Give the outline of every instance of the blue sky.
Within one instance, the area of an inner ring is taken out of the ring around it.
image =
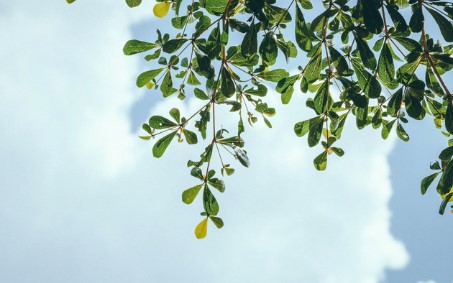
[[[393,137],[384,142],[377,131],[367,130],[357,133],[352,125],[345,130],[343,146],[347,153],[345,157],[330,161],[328,172],[320,173],[313,170],[312,159],[317,152],[307,148],[305,140],[293,136],[292,125],[306,116],[300,110],[305,98],[296,95],[291,106],[281,106],[277,95],[270,97],[279,114],[274,120],[274,129],[270,130],[261,125],[247,131],[246,140],[252,164],[250,169],[242,169],[227,180],[227,191],[221,197],[221,214],[227,225],[220,231],[210,228],[207,240],[195,240],[193,229],[198,221],[199,203],[188,207],[180,201],[181,191],[192,185],[185,166],[186,160],[197,155],[200,148],[174,145],[160,161],[152,157],[151,144],[138,139],[131,126],[140,114],[145,121],[151,113],[165,113],[176,104],[185,114],[196,108],[198,102],[188,99],[184,104],[175,98],[163,101],[150,97],[158,95],[135,88],[135,77],[143,67],[139,57],[122,56],[122,45],[142,28],[154,30],[159,21],[143,24],[151,15],[152,2],[131,11],[122,1],[80,1],[71,7],[63,1],[40,1],[0,3],[0,32],[6,39],[0,48],[0,60],[4,66],[0,72],[0,128],[2,132],[0,154],[0,282],[337,282],[341,283],[412,282],[435,280],[439,283],[448,283],[451,278],[446,271],[451,249],[447,244],[452,232],[450,215],[437,216],[438,197],[434,195],[423,197],[419,195],[418,181],[428,173],[428,164],[444,146],[429,123],[423,123],[418,135],[414,129],[411,144],[402,144]],[[131,117],[131,109],[137,109],[138,101],[153,101],[144,106]],[[428,140],[423,133],[433,133]]]

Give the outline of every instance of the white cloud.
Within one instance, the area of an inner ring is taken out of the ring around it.
[[[0,59],[6,67],[0,73],[0,127],[2,134],[0,157],[0,253],[0,282],[331,282],[380,282],[386,268],[402,268],[409,258],[403,246],[390,235],[388,202],[391,194],[387,158],[393,143],[377,141],[379,133],[346,131],[343,146],[348,155],[331,159],[327,173],[315,172],[311,163],[316,150],[307,150],[306,141],[292,135],[293,124],[303,117],[302,99],[296,97],[294,106],[279,107],[272,131],[260,126],[247,132],[247,148],[252,163],[250,169],[240,168],[234,176],[227,179],[227,193],[218,197],[226,226],[220,232],[210,228],[207,240],[197,241],[191,232],[199,220],[197,204],[187,207],[180,202],[180,192],[194,183],[184,165],[188,158],[197,158],[199,151],[176,145],[160,160],[152,159],[150,145],[128,132],[127,111],[137,93],[133,84],[137,60],[121,54],[122,45],[130,36],[126,26],[131,20],[122,13],[132,13],[121,2],[101,1],[90,3],[80,1],[74,8],[63,3],[53,4],[10,2],[7,16],[0,18],[0,31],[7,39],[0,49]],[[193,101],[186,106],[174,98],[153,108],[154,113],[166,113],[176,102],[185,113],[195,108]],[[150,7],[141,7],[141,14]]]

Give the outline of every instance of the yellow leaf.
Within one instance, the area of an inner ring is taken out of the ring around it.
[[[195,230],[195,234],[198,239],[200,239],[205,238],[207,234],[208,218],[206,218],[200,222],[196,227]]]
[[[162,3],[158,3],[154,6],[153,11],[155,16],[161,18],[165,17],[167,15],[171,5],[171,2],[160,2]]]

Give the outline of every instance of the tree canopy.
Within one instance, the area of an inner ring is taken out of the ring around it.
[[[453,139],[448,139],[453,132],[453,97],[444,75],[453,68],[453,45],[448,43],[453,41],[453,5],[450,1],[430,0],[325,0],[321,1],[301,0],[278,1],[272,0],[171,0],[158,0],[153,9],[155,17],[164,18],[170,12],[171,16],[161,21],[171,22],[173,34],[162,33],[158,28],[154,39],[135,39],[127,41],[123,50],[125,55],[145,53],[144,59],[150,62],[150,70],[139,75],[135,84],[161,93],[165,98],[174,95],[183,100],[189,96],[204,102],[195,113],[182,113],[176,108],[170,109],[168,115],[153,115],[142,127],[145,134],[140,138],[153,141],[153,156],[160,159],[173,141],[185,142],[190,145],[197,144],[200,138],[205,142],[205,148],[196,160],[189,160],[187,164],[194,179],[193,186],[182,192],[182,201],[189,205],[198,197],[202,198],[203,219],[195,228],[196,238],[206,237],[209,220],[219,229],[225,224],[218,215],[220,210],[215,194],[225,192],[224,177],[232,175],[237,164],[248,167],[250,163],[242,136],[247,127],[261,121],[271,128],[271,117],[277,113],[266,98],[269,88],[279,93],[283,104],[289,104],[295,91],[306,95],[306,109],[312,113],[312,118],[294,124],[294,133],[299,137],[306,136],[309,147],[317,147],[321,151],[312,163],[317,170],[325,170],[330,155],[343,156],[346,152],[339,146],[346,121],[352,121],[359,130],[369,126],[380,131],[384,140],[393,132],[403,141],[409,141],[409,136],[404,127],[410,121],[432,117],[435,126],[446,138],[447,146],[430,166],[434,173],[421,180],[421,193],[425,194],[429,186],[437,179],[437,192],[442,198],[439,212],[443,214],[449,201],[453,199]],[[222,128],[216,117],[217,108],[228,108],[237,126],[231,129]],[[295,62],[304,62],[292,71],[274,66],[282,62]],[[141,0],[126,0],[127,5],[134,7],[141,4]],[[427,32],[440,31],[442,38],[433,38]],[[315,8],[322,9],[321,13],[310,13]],[[424,19],[430,19],[430,27]]]

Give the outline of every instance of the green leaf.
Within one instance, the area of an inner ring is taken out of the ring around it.
[[[329,103],[331,100],[329,92],[329,89],[328,80],[326,80],[319,89],[316,94],[314,98],[314,104],[315,110],[318,115],[328,111]]]
[[[278,82],[283,79],[288,77],[289,75],[289,73],[284,69],[274,69],[276,70],[262,72],[257,74],[257,76],[265,80],[273,82]]]
[[[367,97],[372,98],[377,98],[381,95],[382,88],[377,79],[367,71],[363,68],[362,64],[357,60],[352,60],[352,64],[357,76],[358,82],[363,91]]]
[[[323,120],[321,116],[318,116],[317,118],[310,121],[310,127],[308,135],[308,143],[310,147],[312,147],[318,144],[320,140],[322,134],[323,124]]]
[[[190,85],[198,85],[202,84],[200,82],[194,73],[195,72],[190,71],[187,79],[187,83]]]
[[[445,148],[439,155],[439,159],[445,161],[449,161],[453,156],[453,146],[452,146]]]
[[[425,6],[428,11],[432,16],[436,22],[438,27],[439,27],[442,34],[442,35],[447,42],[453,42],[453,25],[451,21],[451,19],[449,19],[443,16],[438,12],[426,6]]]
[[[204,180],[204,177],[202,171],[199,167],[196,166],[192,168],[190,173],[191,175],[192,176],[201,180]]]
[[[268,90],[266,86],[262,84],[257,84],[256,87],[257,87],[256,89],[252,88],[246,89],[244,92],[251,95],[262,97],[266,96]]]
[[[295,75],[293,76],[284,78],[279,81],[276,87],[277,92],[278,92],[283,95],[281,97],[283,105],[284,104],[288,104],[290,102],[292,95],[294,91],[294,85],[296,82],[300,77],[299,75]]]
[[[446,112],[445,121],[445,126],[447,130],[450,134],[453,134],[453,101],[449,101],[448,104]]]
[[[359,2],[362,3],[363,7],[363,16],[364,22],[366,27],[371,33],[378,34],[383,30],[384,26],[383,20],[379,11],[379,2],[381,1],[371,0],[363,0]]]
[[[154,43],[152,43],[136,40],[131,40],[127,41],[123,48],[123,51],[125,55],[131,55],[147,51],[157,47],[158,45]]]
[[[413,13],[410,20],[409,25],[410,29],[411,27],[412,32],[421,32],[424,22],[424,16],[422,10],[422,8],[418,5],[413,5]]]
[[[314,159],[314,165],[316,169],[320,171],[324,171],[326,169],[327,165],[327,151],[325,151],[320,154]]]
[[[421,182],[421,193],[424,194],[425,194],[428,188],[440,173],[441,172],[437,172],[424,178]]]
[[[197,88],[194,89],[194,94],[198,99],[205,100],[209,100],[209,96],[202,90]]]
[[[274,33],[272,32],[268,32],[265,36],[261,43],[259,48],[259,52],[261,56],[264,63],[268,66],[269,66],[273,65],[276,61],[276,60],[278,53],[278,48]]]
[[[138,87],[142,87],[144,86],[152,80],[164,70],[164,68],[159,68],[161,69],[158,69],[147,71],[139,75],[137,79],[136,83]]]
[[[312,46],[312,44],[311,37],[309,36],[311,33],[306,24],[302,12],[299,7],[300,6],[296,5],[296,13],[295,30],[296,42],[301,49],[307,52],[311,50]]]
[[[398,9],[396,9],[396,7],[392,5],[385,5],[390,16],[395,26],[396,31],[403,32],[403,33],[407,31],[408,30],[408,26],[404,17],[400,14]]]
[[[349,71],[349,67],[347,62],[344,56],[332,46],[329,46],[329,52],[331,56],[332,62],[336,69],[339,74],[344,74],[348,72]]]
[[[208,29],[211,23],[211,21],[210,17],[204,15],[200,17],[195,27],[195,32],[193,36],[194,37],[196,38]]]
[[[194,232],[195,234],[197,239],[201,239],[205,238],[207,234],[208,218],[206,218],[200,222],[196,227]]]
[[[367,120],[368,114],[368,107],[363,108],[357,107],[355,112],[356,116],[356,124],[358,128],[359,129],[363,129],[368,123],[368,118]]]
[[[450,192],[453,186],[453,160],[450,160],[446,165],[445,167],[441,178],[439,184],[441,184],[441,189],[442,193],[446,193]]]
[[[175,131],[165,136],[156,142],[156,143],[153,148],[153,156],[157,158],[161,158],[168,146],[176,135],[177,131]]]
[[[385,43],[387,44],[384,44],[379,58],[378,65],[378,71],[379,77],[385,85],[391,88],[392,88],[393,84],[392,83],[394,79],[395,73],[395,69],[392,55],[390,51],[389,43]]]
[[[187,39],[171,39],[163,44],[162,46],[162,50],[167,53],[173,53],[179,49],[183,45],[187,42]]]
[[[395,117],[400,109],[401,107],[403,96],[403,88],[401,88],[393,94],[390,99],[388,105],[387,111],[389,115]]]
[[[205,5],[205,9],[210,13],[215,14],[223,13],[225,10],[227,6],[229,1],[227,0],[207,0]]]
[[[211,32],[209,36],[208,40],[206,43],[206,51],[207,49],[206,56],[207,54],[210,59],[212,59],[216,58],[219,54],[222,48],[222,46],[220,37],[220,31],[219,27],[215,27]]]
[[[222,94],[228,98],[232,97],[235,93],[236,92],[236,88],[233,80],[229,70],[225,67],[223,67],[221,73],[221,90]]]
[[[258,47],[257,35],[257,31],[255,27],[254,21],[251,22],[250,28],[243,38],[241,46],[241,54],[246,58],[251,56],[257,53]]]
[[[420,43],[415,40],[410,38],[398,37],[394,37],[398,43],[400,43],[403,47],[409,51],[421,51],[422,49]]]
[[[188,144],[197,144],[198,142],[197,135],[193,132],[189,130],[185,129],[183,129],[183,133],[186,140]]]
[[[322,67],[322,54],[321,43],[319,43],[313,48],[314,50],[314,54],[312,58],[311,58],[304,71],[304,77],[307,81],[308,82],[312,82],[318,79],[319,78]]]
[[[132,8],[133,7],[139,6],[141,4],[141,0],[126,0],[127,5]]]
[[[167,97],[177,91],[175,90],[177,89],[173,88],[173,82],[172,77],[170,71],[167,71],[165,76],[160,86],[160,89],[164,97]]]
[[[396,131],[398,137],[402,140],[406,142],[410,140],[409,136],[401,124],[398,121]]]
[[[376,59],[367,42],[359,36],[355,35],[355,39],[357,44],[357,48],[360,54],[361,60],[362,58],[363,65],[369,69],[374,70],[376,67]]]
[[[155,115],[156,116],[152,116],[149,120],[149,125],[151,128],[158,129],[165,129],[177,126],[177,124],[170,120],[166,118],[161,116]]]
[[[332,134],[339,139],[341,136],[342,132],[344,128],[345,123],[349,113],[351,112],[348,112],[340,116],[338,124],[334,129],[333,131],[332,129]]]
[[[172,108],[169,112],[170,116],[178,123],[182,122],[181,121],[180,113],[179,109],[175,108]]]
[[[225,190],[225,185],[224,181],[217,178],[212,178],[208,180],[208,182],[212,187],[216,188],[219,192],[223,193]]]
[[[191,204],[197,196],[199,192],[203,186],[203,184],[201,184],[196,186],[195,186],[186,190],[182,193],[182,201],[187,204]]]
[[[209,215],[213,215],[213,216],[217,215],[219,211],[219,207],[218,203],[216,199],[209,188],[206,186],[205,185],[203,196],[203,202],[204,208],[207,214]]]
[[[71,4],[75,2],[77,0],[66,0],[68,4]]]
[[[196,55],[198,66],[194,70],[199,74],[206,77],[208,79],[212,79],[215,75],[215,71],[213,66],[211,63],[211,59],[205,55],[201,54],[201,53],[196,51]]]
[[[178,29],[182,29],[184,28],[188,21],[188,16],[183,16],[179,17],[173,17],[171,21],[173,26],[174,27]]]
[[[452,192],[448,194],[447,194],[443,200],[439,209],[439,214],[443,215],[445,211],[446,207],[448,203],[451,199],[453,196],[453,192]]]
[[[250,162],[247,155],[245,151],[236,146],[233,146],[233,148],[235,152],[236,156],[242,165],[249,168]]]
[[[424,110],[419,100],[413,97],[407,89],[406,89],[404,97],[405,99],[406,110],[409,116],[415,119],[421,119],[423,114],[424,114]]]
[[[336,147],[332,147],[330,148],[337,156],[342,157],[344,154],[344,150],[340,148]]]
[[[210,216],[211,221],[212,221],[217,228],[220,229],[224,226],[224,223],[222,219],[218,217]]]
[[[382,127],[382,131],[381,134],[383,139],[387,139],[393,127],[393,126],[397,120],[395,120],[397,119],[393,120],[387,123]]]

